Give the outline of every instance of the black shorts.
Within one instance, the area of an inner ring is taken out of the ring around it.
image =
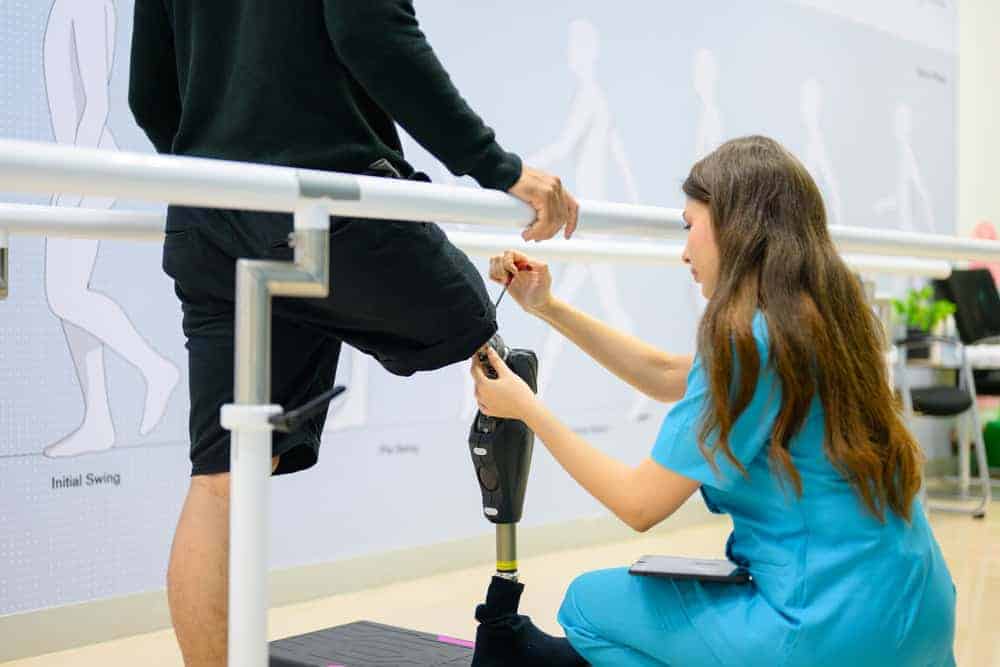
[[[291,410],[333,386],[342,341],[375,358],[391,373],[402,376],[435,369],[467,359],[496,332],[495,312],[480,274],[461,250],[451,244],[437,224],[330,218],[330,293],[326,299],[274,298],[272,325],[272,402]],[[169,208],[162,264],[181,300],[189,360],[191,461],[193,476],[229,471],[230,434],[219,423],[219,407],[233,400],[235,262],[238,258],[293,259],[287,240],[292,228],[292,215],[180,207]],[[315,465],[326,415],[325,411],[295,433],[273,435],[273,455],[282,455],[276,475],[293,472]]]

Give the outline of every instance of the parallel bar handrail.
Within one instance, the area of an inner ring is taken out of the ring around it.
[[[163,239],[165,218],[160,212],[91,209],[19,204],[0,204],[0,229],[6,229],[14,235],[48,236],[93,239],[108,239],[157,242]],[[683,245],[676,242],[658,240],[654,242],[631,239],[609,239],[575,238],[567,242],[535,244],[526,244],[514,233],[494,233],[448,229],[447,234],[454,244],[470,255],[487,256],[513,248],[547,261],[627,262],[631,264],[658,265],[681,265]],[[845,262],[860,273],[894,274],[943,278],[949,276],[952,268],[947,261],[849,253],[843,255]]]
[[[162,240],[164,236],[165,216],[161,211],[133,211],[0,203],[0,227],[12,235],[58,237],[98,240],[126,240],[146,242]]]
[[[617,241],[586,239],[578,239],[563,243],[548,243],[533,245],[522,244],[521,239],[515,235],[493,234],[478,232],[458,232],[447,230],[448,237],[455,245],[470,255],[487,257],[509,249],[522,250],[536,258],[548,261],[621,262],[633,265],[682,265],[683,244],[671,242],[650,243],[633,240],[621,240]],[[952,272],[951,263],[942,260],[846,253],[841,255],[846,264],[858,273],[915,276],[931,278],[947,278]]]
[[[498,191],[210,159],[121,152],[37,142],[0,140],[0,189],[46,194],[65,192],[220,208],[291,212],[300,198],[325,199],[332,214],[414,221],[524,227],[535,218],[529,205]],[[681,210],[601,202],[581,201],[580,223],[591,231],[653,236],[682,234]]]
[[[927,259],[942,259],[958,261],[1000,262],[1000,241],[964,238],[955,236],[899,231],[890,231],[882,229],[831,225],[829,230],[839,249],[843,252],[867,253],[905,257],[919,257]]]
[[[534,218],[529,206],[507,195],[495,191],[220,160],[111,151],[39,142],[0,140],[0,189],[39,193],[68,192],[165,202],[182,205],[291,212],[301,197],[324,198],[333,214],[361,217],[516,227],[523,227]],[[860,227],[830,225],[830,232],[841,251],[962,261],[1000,262],[1000,242]],[[684,235],[680,209],[581,200],[580,228],[593,233],[680,239]]]

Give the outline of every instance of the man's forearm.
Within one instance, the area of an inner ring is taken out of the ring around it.
[[[671,402],[681,399],[686,387],[686,379],[692,363],[691,355],[671,355],[650,345],[631,335],[618,330],[558,299],[553,299],[547,307],[533,313],[545,321],[619,378],[655,400]]]

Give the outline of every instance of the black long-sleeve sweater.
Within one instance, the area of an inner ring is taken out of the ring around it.
[[[411,0],[136,0],[131,58],[129,102],[135,118],[159,152],[358,173],[380,158],[386,158],[404,173],[413,171],[404,159],[394,120],[456,175],[470,174],[484,187],[507,191],[521,175],[521,159],[499,147],[493,132],[461,97],[421,32]]]

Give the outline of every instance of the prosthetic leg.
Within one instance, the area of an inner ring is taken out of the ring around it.
[[[473,644],[467,641],[364,621],[361,621],[271,642],[270,663],[271,667],[361,667],[392,666],[437,667],[447,665],[469,665],[473,654]],[[478,413],[472,426],[469,438],[470,450],[481,489],[485,517],[497,525],[497,579],[506,587],[490,591],[488,599],[495,607],[515,610],[522,586],[517,581],[516,524],[521,518],[531,458],[534,436],[522,421],[490,418]],[[511,368],[535,390],[538,362],[531,351],[508,349],[497,335],[489,342]],[[490,634],[494,645],[502,633],[510,634],[505,613],[503,627]],[[508,662],[492,662],[483,664],[519,664]],[[492,367],[486,372],[497,377]],[[490,650],[491,660],[497,652]]]
[[[270,667],[405,667],[440,667],[454,665],[481,667],[585,665],[566,640],[549,636],[537,629],[526,616],[516,614],[523,585],[517,581],[516,523],[521,519],[534,439],[534,435],[522,421],[489,417],[478,412],[470,431],[469,447],[481,491],[484,516],[496,526],[497,571],[490,584],[485,603],[476,608],[476,618],[480,621],[475,644],[451,637],[436,635],[364,621],[347,624],[271,642]],[[536,390],[537,359],[532,351],[507,348],[499,336],[494,336],[489,343],[514,372]],[[497,377],[481,355],[488,376]]]
[[[535,436],[520,420],[494,418],[484,415],[480,412],[476,416],[469,434],[469,447],[481,492],[484,516],[496,526],[496,547],[497,577],[517,581],[516,523],[521,519]],[[498,334],[488,342],[510,368],[529,385],[533,391],[537,391],[537,356],[529,350],[509,349]],[[485,355],[480,355],[479,360],[484,366],[488,377],[496,378],[496,372],[488,365]]]
[[[549,636],[534,626],[529,617],[518,614],[519,599],[524,587],[518,580],[516,524],[521,520],[535,434],[520,420],[495,418],[477,413],[469,435],[470,452],[482,496],[484,517],[496,525],[496,572],[488,589],[485,603],[477,606],[475,616],[479,624],[471,667],[502,667],[508,665],[550,667],[586,665],[566,639]],[[507,348],[498,334],[488,342],[512,371],[525,381],[532,390],[537,392],[538,359],[533,351]],[[488,363],[486,356],[481,354],[479,358],[488,377],[497,378],[496,372]]]

